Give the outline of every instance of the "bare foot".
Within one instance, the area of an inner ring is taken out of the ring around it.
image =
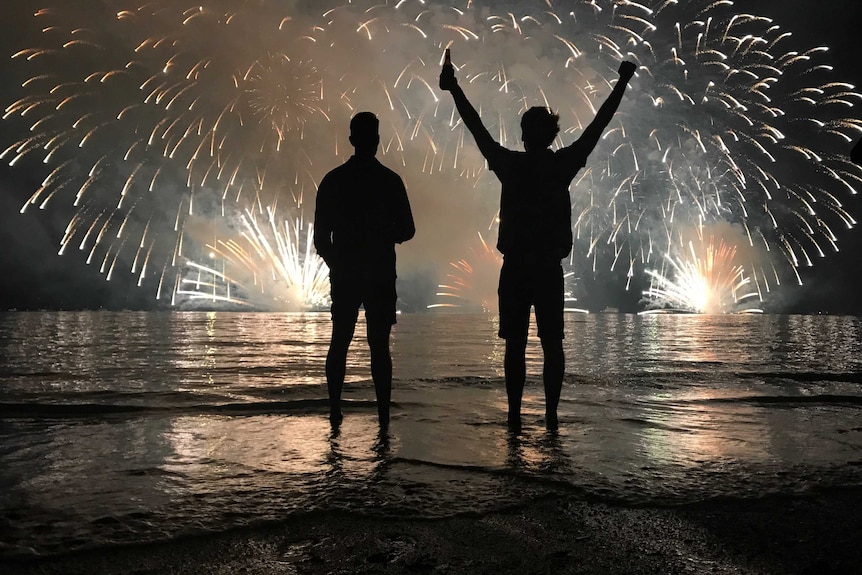
[[[507,418],[507,427],[509,431],[514,433],[518,433],[522,430],[522,425],[520,415],[516,415],[514,416],[510,414]]]

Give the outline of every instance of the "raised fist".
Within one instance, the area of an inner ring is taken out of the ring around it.
[[[621,79],[627,81],[631,79],[637,69],[637,65],[632,62],[628,61],[622,61],[618,71]]]

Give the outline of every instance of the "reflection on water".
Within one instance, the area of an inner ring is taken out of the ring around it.
[[[362,320],[350,352],[344,424],[334,435],[326,417],[324,365],[330,330],[329,314],[145,313],[0,313],[0,399],[4,440],[0,454],[0,509],[11,546],[67,549],[99,541],[130,541],[277,518],[302,510],[339,508],[371,513],[437,515],[509,504],[559,485],[597,497],[628,501],[688,501],[724,495],[751,495],[862,482],[862,428],[859,424],[862,321],[849,317],[569,315],[566,326],[567,374],[560,409],[560,433],[546,433],[542,426],[541,350],[534,332],[528,351],[528,381],[524,401],[524,433],[512,436],[504,426],[506,403],[502,374],[502,347],[493,315],[402,315],[393,332],[394,389],[391,434],[379,436]]]
[[[236,471],[237,476],[259,472],[301,474],[320,467],[327,455],[329,424],[320,418],[303,417],[287,418],[280,416],[259,416],[238,418],[202,416],[176,417],[166,432],[173,454],[166,461],[166,469],[187,476],[190,489],[198,479],[203,483],[216,478],[227,478],[223,475],[227,470]]]
[[[702,369],[708,363],[721,364],[722,370],[750,371],[787,370],[799,369],[812,372],[859,371],[862,346],[862,323],[859,318],[847,316],[829,316],[723,315],[717,316],[687,315],[636,315],[595,314],[570,316],[567,326],[567,372],[572,373],[589,373],[609,370],[615,373],[653,371],[671,368],[690,370]]]
[[[571,468],[568,453],[558,431],[552,431],[536,435],[517,433],[508,433],[506,444],[507,453],[506,465],[516,471],[529,472],[534,474],[567,475]]]
[[[674,464],[695,467],[705,461],[740,460],[758,461],[769,457],[771,451],[768,444],[762,440],[767,431],[766,410],[747,404],[732,401],[713,403],[714,400],[735,399],[737,393],[719,389],[709,389],[701,391],[677,393],[670,402],[666,394],[656,394],[645,401],[638,419],[632,420],[633,425],[642,427],[640,435],[645,457],[659,464]]]
[[[284,385],[316,385],[322,382],[330,329],[329,313],[283,314],[201,312],[147,313],[72,312],[68,313],[0,313],[0,356],[5,367],[3,382],[5,393],[21,382],[23,391],[112,391],[153,390],[153,385],[175,390],[177,385],[194,391],[272,386],[275,380]],[[567,374],[644,373],[672,369],[699,370],[706,364],[721,364],[723,371],[803,370],[807,372],[851,372],[859,368],[862,327],[858,318],[839,316],[742,316],[567,314],[566,340]],[[401,315],[393,331],[393,356],[397,379],[432,379],[444,377],[502,377],[502,341],[497,338],[495,315]],[[364,321],[360,320],[349,358],[349,381],[368,380],[368,351],[364,339]],[[541,374],[541,350],[534,332],[528,350],[529,373]]]

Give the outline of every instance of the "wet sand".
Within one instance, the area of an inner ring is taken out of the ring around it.
[[[347,513],[316,513],[288,518],[283,522],[157,543],[86,550],[65,556],[4,563],[1,573],[49,574],[221,574],[440,573],[515,574],[598,573],[653,574],[686,573],[843,574],[862,573],[862,489],[855,488],[787,497],[772,497],[756,500],[723,500],[676,507],[623,507],[568,498],[546,499],[491,513],[422,521],[410,517],[383,519]]]

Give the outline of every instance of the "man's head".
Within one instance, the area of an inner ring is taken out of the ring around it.
[[[350,143],[354,146],[357,155],[375,155],[379,144],[379,121],[375,114],[368,112],[359,112],[351,118],[350,127]]]
[[[549,147],[553,142],[560,130],[559,123],[559,116],[551,112],[548,108],[542,107],[532,107],[523,114],[521,119],[522,139],[526,150],[541,150]]]

